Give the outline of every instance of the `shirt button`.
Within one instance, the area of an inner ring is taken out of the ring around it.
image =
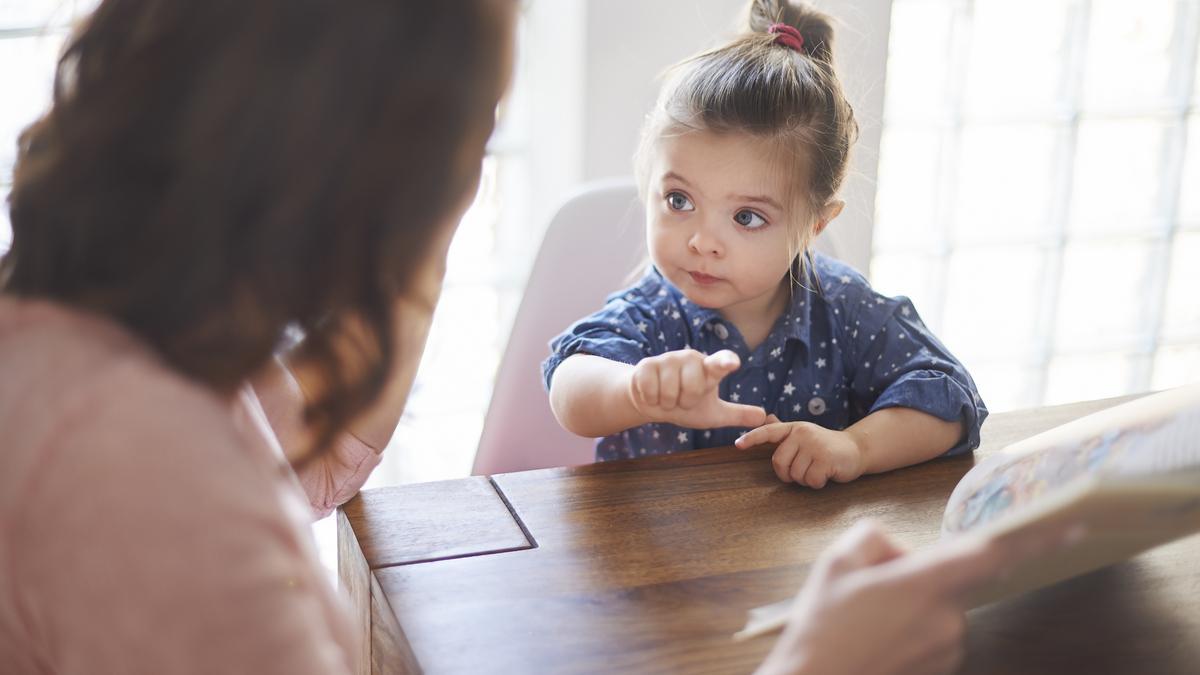
[[[714,325],[713,330],[717,337],[722,340],[726,340],[729,336],[729,332],[726,326],[722,323],[718,323]]]
[[[810,414],[817,416],[822,415],[826,410],[826,403],[821,397],[813,397],[808,403],[807,407]]]

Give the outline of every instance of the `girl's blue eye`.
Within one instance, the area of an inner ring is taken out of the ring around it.
[[[741,226],[748,229],[757,229],[767,224],[764,218],[749,209],[744,209],[737,212],[734,216],[734,221]]]
[[[675,191],[667,193],[666,198],[667,203],[670,209],[674,211],[694,211],[694,206],[685,194]]]

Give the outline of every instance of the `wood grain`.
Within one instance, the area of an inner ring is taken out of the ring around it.
[[[398,622],[386,597],[376,579],[372,575],[370,591],[371,608],[369,633],[371,642],[370,671],[371,675],[421,675],[422,671],[416,659],[403,629]]]
[[[339,509],[336,513],[338,551],[338,572],[339,586],[350,602],[351,618],[356,639],[354,658],[354,674],[359,675],[366,675],[370,672],[371,652],[371,630],[373,622],[371,615],[371,584],[376,583],[371,575],[368,564],[353,530],[343,511]]]
[[[499,554],[384,567],[371,563],[375,577],[425,673],[546,672],[749,673],[766,653],[773,636],[734,644],[729,636],[744,623],[746,610],[795,592],[816,555],[857,518],[872,517],[914,547],[937,539],[945,502],[955,484],[975,462],[1008,443],[1118,402],[1110,400],[994,416],[984,428],[984,446],[973,456],[949,458],[816,491],[777,482],[768,464],[769,450],[722,449],[590,466],[499,475],[493,478],[538,546]],[[972,613],[967,673],[1195,672],[1200,642],[1198,626],[1200,538],[1192,538],[1085,577]],[[387,521],[373,509],[388,507],[406,487],[378,501],[367,499],[361,521],[373,528]],[[1107,636],[1103,663],[1093,663],[1085,646],[1096,635]],[[390,550],[378,533],[355,529],[375,536],[374,550]],[[1169,655],[1155,653],[1173,642]]]
[[[343,507],[342,511],[354,532],[371,569],[451,558],[526,549],[533,545],[487,477],[472,477],[467,479],[419,484],[363,491]]]

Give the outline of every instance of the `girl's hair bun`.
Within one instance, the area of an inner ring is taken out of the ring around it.
[[[833,20],[807,3],[794,0],[751,0],[747,8],[744,27],[748,32],[765,34],[779,31],[771,29],[774,24],[782,24],[793,27],[802,37],[802,52],[815,60],[831,64],[833,59],[832,51],[833,39]]]

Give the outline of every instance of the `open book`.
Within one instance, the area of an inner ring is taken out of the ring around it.
[[[1200,386],[1190,386],[1145,397],[1073,421],[1003,448],[972,468],[953,490],[944,513],[942,539],[970,530],[1008,545],[1052,527],[1058,531],[1081,525],[1082,536],[1056,550],[1018,564],[1010,573],[976,590],[969,600],[972,608],[1092,571],[1200,530]],[[790,600],[751,610],[747,626],[734,637],[747,638],[782,627],[791,604]]]

